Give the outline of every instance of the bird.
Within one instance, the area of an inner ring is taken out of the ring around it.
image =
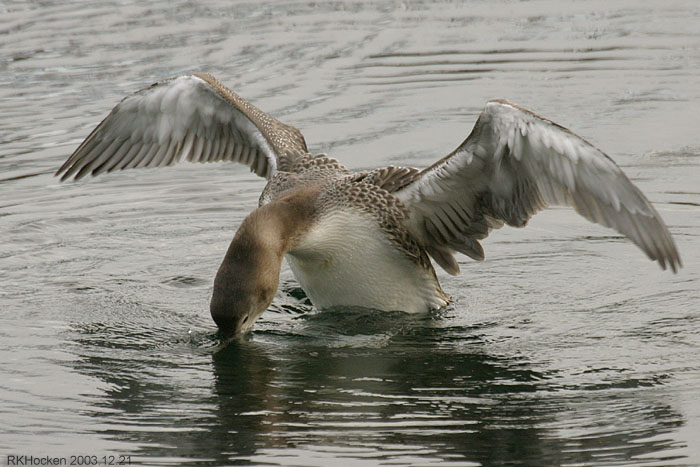
[[[656,209],[607,154],[570,130],[504,99],[488,101],[467,138],[452,152],[425,168],[390,166],[353,172],[328,155],[311,153],[301,132],[261,111],[208,73],[192,73],[160,81],[122,99],[55,173],[62,181],[132,168],[171,166],[180,161],[201,162],[230,161],[247,165],[251,171],[267,180],[257,207],[241,222],[215,275],[210,306],[211,315],[223,337],[232,338],[246,334],[271,303],[277,291],[283,257],[315,308],[353,307],[418,314],[446,306],[450,299],[440,286],[433,262],[453,276],[461,272],[455,254],[459,253],[479,262],[485,258],[480,241],[504,225],[523,227],[533,215],[551,205],[569,206],[589,221],[614,229],[629,239],[662,268],[677,272],[682,264],[675,242]]]

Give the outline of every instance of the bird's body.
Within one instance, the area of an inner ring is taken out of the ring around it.
[[[447,304],[447,299],[440,287],[431,264],[419,262],[386,236],[385,232],[378,228],[376,223],[361,212],[350,211],[330,214],[318,221],[286,256],[287,261],[301,286],[317,308],[324,309],[340,306],[349,306],[387,310],[395,310],[413,313],[441,307]]]
[[[272,177],[265,192],[276,195],[265,199],[264,203],[274,203],[279,196],[313,196],[309,202],[314,206],[312,221],[286,255],[287,261],[300,284],[316,307],[323,309],[339,306],[350,306],[410,312],[420,312],[447,305],[447,297],[442,291],[427,255],[414,240],[403,224],[408,215],[406,207],[388,191],[374,184],[367,173],[350,173],[341,168],[334,170],[322,169],[302,172],[291,187],[285,177]],[[314,157],[309,155],[309,159],[328,160],[324,155]],[[280,191],[276,186],[286,186]]]
[[[282,257],[286,258],[300,284],[316,307],[353,306],[391,311],[419,312],[443,306],[449,301],[438,282],[430,258],[452,275],[460,270],[454,255],[459,252],[479,261],[485,257],[479,241],[504,224],[523,227],[532,215],[551,204],[568,205],[591,221],[616,229],[640,247],[650,258],[675,271],[682,265],[672,237],[655,209],[608,156],[567,129],[506,101],[489,101],[468,138],[455,151],[424,170],[390,166],[366,172],[352,172],[327,155],[311,155],[299,130],[276,120],[251,105],[209,75],[194,74],[158,83],[123,100],[59,169],[64,179],[128,168],[170,165],[182,159],[201,162],[228,160],[248,165],[254,172],[269,179],[260,198],[260,206],[240,225],[215,279],[211,313],[225,335],[245,332],[270,303],[277,287]]]

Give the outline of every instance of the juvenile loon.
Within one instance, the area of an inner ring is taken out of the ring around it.
[[[241,162],[267,181],[257,208],[240,224],[215,278],[210,313],[223,334],[228,337],[246,332],[272,301],[277,289],[282,258],[286,258],[295,276],[315,307],[353,306],[391,311],[422,312],[445,306],[449,300],[441,288],[429,257],[453,276],[460,272],[454,253],[459,252],[479,261],[485,258],[479,241],[504,224],[521,228],[537,212],[551,205],[569,205],[585,218],[621,232],[664,269],[669,266],[675,273],[682,263],[671,235],[655,208],[606,154],[564,127],[502,99],[488,102],[467,139],[451,153],[425,169],[390,166],[369,171],[353,172],[326,155],[311,155],[300,131],[268,116],[208,74],[190,74],[160,82],[123,99],[81,144],[56,173],[62,180],[130,168],[169,166],[183,159],[195,162],[228,161]]]

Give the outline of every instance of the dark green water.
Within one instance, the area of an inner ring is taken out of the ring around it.
[[[13,456],[129,455],[133,464],[428,465],[700,465],[700,183],[700,7],[693,1],[648,2],[548,2],[0,2],[0,463]],[[63,185],[50,175],[121,98],[157,80],[191,71],[208,71],[267,112],[302,129],[312,151],[327,152],[353,169],[393,164],[426,166],[462,142],[487,99],[508,98],[575,130],[609,153],[653,202],[675,236],[686,268],[676,275],[661,271],[630,243],[562,208],[540,213],[525,230],[502,228],[485,240],[486,261],[479,263],[460,257],[461,276],[439,275],[444,289],[455,301],[446,309],[423,317],[355,310],[315,311],[303,298],[286,264],[277,298],[247,339],[222,346],[207,310],[214,275],[237,226],[255,206],[264,183],[245,168],[221,164],[126,172]]]

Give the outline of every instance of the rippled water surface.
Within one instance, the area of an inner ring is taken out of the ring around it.
[[[0,454],[5,455],[125,455],[142,464],[276,464],[291,465],[416,464],[465,465],[515,463],[542,465],[700,464],[700,5],[695,1],[498,1],[272,2],[0,1]],[[526,229],[501,228],[485,241],[486,260],[480,264],[460,256],[463,273],[455,278],[439,272],[442,286],[455,300],[447,309],[423,317],[355,310],[317,312],[306,302],[286,264],[276,299],[248,339],[222,348],[207,309],[213,277],[237,226],[256,205],[264,182],[242,167],[218,163],[126,172],[62,185],[51,174],[121,98],[155,81],[191,71],[209,71],[264,110],[301,129],[313,151],[328,152],[355,170],[394,163],[424,167],[462,142],[487,99],[508,98],[577,131],[610,154],[657,207],[677,240],[685,266],[677,276],[661,270],[628,241],[561,208],[537,215]]]

